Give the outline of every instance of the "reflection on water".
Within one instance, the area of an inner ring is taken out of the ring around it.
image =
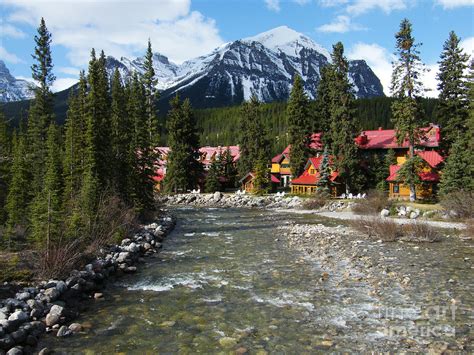
[[[399,336],[388,336],[385,331],[390,324],[412,327],[421,310],[400,295],[392,294],[395,311],[411,316],[394,319],[382,316],[380,310],[389,307],[370,295],[370,287],[365,283],[334,277],[325,282],[319,281],[321,273],[317,263],[306,258],[277,241],[279,237],[277,227],[282,216],[260,211],[182,208],[175,211],[179,221],[175,230],[164,243],[162,252],[155,258],[148,259],[137,274],[126,276],[107,288],[105,300],[93,304],[91,310],[77,319],[88,329],[85,333],[65,339],[45,338],[44,345],[69,353],[108,353],[112,352],[141,353],[148,351],[154,353],[214,353],[222,351],[234,351],[256,353],[274,352],[285,353],[302,353],[329,349],[337,351],[349,350],[358,351],[368,350],[391,351],[402,348]]]

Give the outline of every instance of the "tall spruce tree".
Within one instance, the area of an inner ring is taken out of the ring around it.
[[[291,144],[290,153],[291,157],[290,162],[290,166],[293,177],[297,177],[303,172],[309,153],[309,147],[311,131],[311,128],[309,120],[310,113],[309,104],[309,100],[304,90],[302,79],[299,75],[296,75],[294,79],[293,86],[288,102],[287,110],[288,122],[289,143]]]
[[[51,35],[46,26],[44,19],[42,18],[35,37],[35,47],[33,57],[34,63],[31,68],[32,70],[32,77],[38,84],[35,88],[34,92],[35,96],[29,111],[28,126],[28,159],[30,168],[31,180],[31,186],[29,190],[33,195],[41,191],[43,181],[46,153],[46,138],[49,125],[54,121],[54,111],[53,94],[50,89],[55,79],[55,77],[52,71],[53,67],[50,44],[51,45]]]
[[[0,225],[3,225],[7,218],[7,214],[5,208],[6,199],[8,191],[8,186],[10,179],[10,170],[12,157],[11,154],[11,145],[10,138],[8,130],[8,125],[4,113],[0,109]]]
[[[256,162],[254,168],[255,176],[253,184],[254,186],[254,194],[261,195],[269,192],[270,188],[270,172],[267,166],[268,159],[265,155],[261,155]]]
[[[467,120],[469,112],[469,106],[468,89],[464,77],[464,72],[468,65],[469,55],[465,54],[459,45],[460,39],[452,30],[443,46],[443,50],[440,57],[438,79],[439,100],[437,108],[439,117],[444,123],[444,127],[442,127],[443,142],[443,146],[447,154],[454,141],[464,134],[467,129]]]
[[[221,167],[219,159],[214,156],[211,159],[211,163],[206,177],[205,186],[205,192],[210,193],[216,192],[221,190],[221,185],[219,180],[220,176]]]
[[[199,158],[199,141],[197,133],[195,120],[189,100],[187,98],[183,103],[177,94],[170,102],[171,109],[168,113],[167,126],[170,151],[168,156],[167,171],[164,182],[166,191],[175,193],[179,192],[183,192],[197,187],[201,174],[201,165],[198,160]]]
[[[31,224],[32,229],[30,238],[40,247],[45,247],[48,253],[52,244],[60,239],[62,231],[63,212],[62,205],[62,191],[63,187],[62,174],[61,140],[59,128],[52,122],[48,130],[47,141],[47,151],[44,181],[42,190],[35,198],[32,203]]]
[[[242,103],[240,111],[241,115],[240,120],[240,133],[239,137],[240,157],[238,164],[239,177],[243,177],[250,172],[255,172],[257,164],[268,158],[269,152],[269,146],[268,135],[261,112],[261,105],[256,96],[254,95],[249,99],[251,100]]]
[[[226,186],[232,188],[236,186],[236,178],[238,174],[231,151],[229,147],[228,146],[224,152],[223,151],[222,166],[222,175],[225,179],[226,183],[225,181]]]
[[[322,139],[325,145],[332,147],[332,137],[330,133],[331,125],[331,103],[332,99],[331,92],[331,86],[334,75],[333,68],[331,65],[327,65],[321,68],[321,78],[317,90],[317,95],[315,101],[315,108],[314,121],[312,126],[313,128],[313,132],[322,132],[323,134]]]
[[[420,44],[416,44],[412,32],[412,26],[408,19],[401,20],[399,31],[395,34],[396,42],[396,53],[397,58],[393,65],[391,88],[392,93],[396,100],[392,104],[392,120],[395,126],[396,132],[396,137],[399,145],[408,140],[409,150],[409,157],[404,170],[415,169],[419,164],[415,161],[409,161],[415,159],[414,151],[416,146],[419,142],[421,133],[420,129],[423,124],[422,117],[422,108],[419,101],[419,98],[423,91],[423,86],[420,78],[424,68],[419,56],[419,49]],[[410,191],[410,201],[416,201],[416,184],[418,180],[416,171],[408,171],[401,182],[409,185]]]
[[[465,140],[466,138],[468,148],[467,152],[474,152],[474,58],[472,58],[469,67],[469,72],[467,84],[468,88],[469,106],[469,114],[467,122],[467,130]],[[471,178],[469,186],[470,191],[474,191],[474,159],[470,158],[467,172]]]
[[[148,138],[149,142],[154,145],[158,142],[157,131],[158,133],[158,123],[156,113],[156,107],[155,103],[157,99],[157,93],[156,86],[158,81],[155,76],[155,73],[153,65],[153,54],[150,40],[148,40],[148,45],[144,63],[144,73],[142,79],[145,90],[146,112],[147,122],[146,120],[146,125],[148,132],[149,137]]]
[[[467,142],[464,137],[460,135],[453,143],[444,168],[439,187],[441,195],[445,195],[451,192],[462,190],[468,191],[472,189],[472,185],[473,175],[469,174],[470,162],[472,159],[472,152],[469,151]]]
[[[344,47],[340,41],[333,46],[332,59],[332,80],[330,86],[330,133],[331,149],[335,160],[334,164],[341,178],[345,182],[346,193],[361,190],[363,183],[363,174],[361,174],[357,147],[354,140],[358,133],[359,129],[356,119],[354,105],[355,98],[353,92],[352,87],[348,77],[349,64],[344,55]]]
[[[326,146],[324,150],[321,163],[319,169],[319,179],[317,183],[318,190],[328,193],[332,192],[331,191],[331,182],[330,178],[331,174],[330,167],[330,160],[328,151],[327,146]]]

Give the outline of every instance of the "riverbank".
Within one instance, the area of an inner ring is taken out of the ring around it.
[[[472,241],[446,236],[437,243],[413,243],[397,242],[387,243],[369,238],[346,226],[328,227],[321,224],[294,224],[280,228],[285,234],[288,246],[304,253],[310,258],[318,262],[325,271],[321,277],[322,282],[334,278],[339,285],[349,281],[370,286],[369,295],[379,300],[381,317],[385,317],[390,321],[383,332],[392,336],[399,336],[402,347],[410,351],[441,353],[445,351],[463,351],[472,352],[474,348],[473,325],[470,317],[474,303],[472,298],[473,272],[474,266],[473,261]],[[401,303],[413,303],[413,310],[399,309]]]
[[[161,246],[161,242],[174,227],[175,221],[169,214],[165,213],[158,221],[144,226],[130,238],[122,240],[120,245],[114,245],[104,249],[99,255],[81,270],[73,270],[68,277],[62,280],[54,280],[42,281],[28,287],[19,288],[12,284],[11,288],[17,291],[14,297],[0,300],[0,354],[15,355],[33,353],[41,335],[46,332],[61,337],[67,336],[81,331],[81,324],[70,322],[79,315],[84,306],[85,301],[104,298],[101,291],[110,277],[118,277],[122,275],[137,272],[136,264],[143,260],[142,258],[157,253]],[[48,349],[43,349],[40,353],[44,354],[48,353]]]

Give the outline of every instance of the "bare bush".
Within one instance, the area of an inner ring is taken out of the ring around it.
[[[401,226],[395,222],[389,219],[380,219],[376,218],[364,219],[360,218],[351,222],[351,226],[357,230],[371,237],[376,239],[380,239],[387,242],[391,242],[399,240],[403,233]]]
[[[65,277],[70,271],[81,267],[100,252],[103,247],[112,244],[117,243],[132,232],[137,227],[136,216],[133,210],[125,206],[121,199],[115,196],[107,196],[105,192],[103,196],[99,201],[95,215],[93,216],[78,215],[74,223],[77,227],[72,236],[62,238],[51,243],[49,247],[37,253],[38,275],[43,278]]]
[[[373,190],[368,193],[366,198],[360,200],[352,207],[352,211],[357,214],[361,215],[368,214],[376,214],[380,212],[384,208],[390,209],[392,203],[388,199],[387,193],[377,190]]]
[[[403,240],[413,242],[432,242],[439,241],[441,236],[436,229],[423,222],[413,222],[415,223],[410,223],[403,226]]]
[[[470,191],[465,191],[462,190],[458,191],[452,192],[443,196],[440,202],[444,209],[448,211],[453,217],[462,218],[474,218],[474,192]]]
[[[311,210],[315,210],[323,208],[327,203],[330,199],[330,197],[329,193],[317,190],[315,194],[311,197],[307,199],[302,203],[302,207],[305,209]]]
[[[466,221],[466,228],[463,232],[463,234],[467,237],[474,238],[474,219],[470,219]]]

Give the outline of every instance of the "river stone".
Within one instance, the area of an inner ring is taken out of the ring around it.
[[[5,354],[8,355],[20,355],[24,354],[23,349],[20,347],[15,347],[11,349]]]
[[[20,292],[22,293],[17,293],[15,297],[17,297],[15,298],[21,301],[25,301],[28,300],[31,296],[29,292]]]
[[[128,251],[128,252],[135,253],[139,251],[139,247],[136,243],[132,242],[129,246],[125,247],[124,249]]]
[[[380,211],[380,216],[383,217],[388,217],[390,213],[391,212],[387,209],[382,209],[381,213]]]
[[[93,299],[98,299],[103,298],[103,293],[95,293],[93,297],[95,298]]]
[[[13,332],[10,334],[15,341],[17,343],[21,343],[25,341],[27,336],[27,334],[25,330],[23,329],[18,329],[18,330]]]
[[[7,315],[2,311],[0,311],[0,320],[4,320],[7,319]]]
[[[56,289],[60,294],[64,293],[67,289],[67,286],[65,282],[63,281],[58,281],[58,283],[56,285]]]
[[[24,322],[25,321],[28,319],[28,315],[24,312],[20,310],[18,310],[10,315],[8,319],[10,321]]]
[[[0,349],[3,350],[7,350],[11,348],[15,343],[14,339],[9,335],[8,334],[0,338]]]
[[[219,339],[219,343],[222,347],[227,348],[235,346],[237,343],[237,339],[230,337],[223,337]]]
[[[59,320],[63,313],[64,309],[64,308],[58,305],[53,305],[51,308],[50,312],[47,314],[46,319],[46,325],[48,326],[52,326],[56,324]]]
[[[220,201],[222,199],[223,195],[221,192],[217,191],[213,194],[213,200],[216,202]]]
[[[52,351],[51,350],[47,348],[44,348],[40,350],[38,354],[39,355],[47,355],[52,354]]]
[[[82,325],[79,323],[73,323],[69,325],[69,330],[73,333],[78,333],[82,331]]]
[[[49,288],[44,291],[44,295],[47,302],[52,302],[56,300],[58,298],[60,294],[56,288],[55,286]]]
[[[60,327],[57,333],[57,337],[64,337],[72,334],[72,333],[67,326],[64,325]]]
[[[128,252],[120,252],[117,258],[117,262],[120,263],[124,263],[129,257],[130,253]]]

